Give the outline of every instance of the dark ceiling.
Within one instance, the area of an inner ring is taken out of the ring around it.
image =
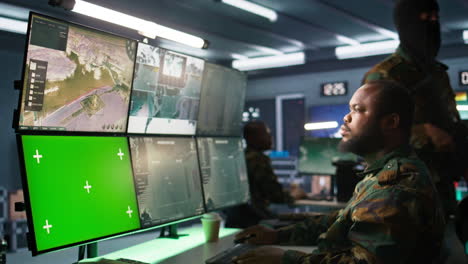
[[[209,41],[210,45],[206,50],[193,49],[164,40],[153,43],[175,50],[225,64],[229,64],[235,54],[251,57],[265,56],[306,50],[308,65],[323,61],[337,61],[333,49],[338,46],[349,45],[345,42],[356,41],[362,43],[385,40],[390,40],[397,35],[392,20],[392,8],[395,0],[250,0],[278,11],[278,20],[273,23],[267,19],[247,12],[214,0],[87,0],[90,2],[132,15],[199,36]],[[444,48],[451,49],[450,54],[457,54],[468,48],[463,44],[462,33],[463,29],[468,29],[468,0],[439,0],[440,14]],[[2,0],[5,2],[76,22],[141,39],[140,36],[131,31],[113,26],[58,8],[48,6],[48,0]]]

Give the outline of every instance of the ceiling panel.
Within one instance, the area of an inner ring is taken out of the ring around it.
[[[395,0],[253,0],[251,1],[278,11],[278,20],[273,23],[264,18],[214,0],[87,0],[90,2],[120,11],[192,34],[202,37],[211,43],[207,50],[199,50],[166,40],[149,41],[167,48],[215,61],[228,62],[233,59],[233,55],[241,55],[249,57],[258,57],[300,51],[305,51],[309,54],[313,54],[314,58],[309,59],[310,63],[318,63],[322,61],[336,60],[333,50],[338,46],[348,45],[352,40],[363,43],[391,39],[396,33],[392,19],[392,8]],[[468,0],[440,0],[440,14],[443,31],[443,45],[457,45],[462,47],[461,31],[468,28]],[[108,28],[105,24],[59,8],[53,8],[48,5],[48,0],[2,0],[6,2],[65,19],[76,20],[89,26]],[[126,35],[130,30],[120,30],[114,26],[112,30]],[[139,37],[135,32],[131,37]]]

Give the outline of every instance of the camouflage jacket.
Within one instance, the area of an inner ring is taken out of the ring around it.
[[[460,117],[456,105],[454,92],[451,87],[447,71],[448,67],[442,63],[436,62],[432,65],[432,69],[424,71],[419,68],[404,51],[400,46],[397,51],[366,73],[363,82],[382,79],[397,81],[406,87],[414,97],[415,103],[414,118],[410,142],[419,156],[428,166],[437,189],[447,216],[456,212],[456,203],[453,182],[463,175],[468,167],[465,161],[468,157],[468,130],[460,121]],[[447,132],[455,142],[455,152],[441,152],[437,151],[424,127],[423,123],[429,123]]]
[[[415,105],[414,124],[412,134],[411,143],[416,149],[427,148],[431,148],[429,138],[418,124],[430,123],[444,130],[449,133],[453,133],[456,123],[460,122],[460,118],[457,108],[456,110],[455,96],[450,84],[449,78],[446,72],[448,68],[446,65],[436,62],[433,66],[429,73],[424,72],[414,64],[409,56],[399,47],[396,52],[375,66],[364,75],[363,84],[370,81],[384,79],[397,81],[403,85],[414,95],[415,101]]]
[[[247,148],[245,154],[248,175],[251,195],[251,202],[255,210],[264,218],[268,218],[272,217],[268,207],[270,203],[292,203],[293,199],[288,192],[284,191],[281,184],[278,181],[276,176],[273,171],[270,158],[263,154],[262,152]]]
[[[424,163],[415,156],[410,147],[405,146],[393,151],[371,165],[362,173],[363,179],[357,184],[353,195],[346,207],[336,214],[322,217],[310,218],[298,224],[280,229],[278,234],[280,242],[287,245],[307,245],[318,244],[318,249],[310,254],[292,250],[286,251],[282,260],[283,264],[300,263],[319,263],[323,264],[354,263],[366,264],[371,263],[430,263],[438,254],[445,224],[435,193],[434,187]],[[326,231],[320,235],[320,231]]]

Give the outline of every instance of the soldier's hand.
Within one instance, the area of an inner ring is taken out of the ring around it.
[[[424,128],[428,136],[429,136],[437,151],[442,152],[450,152],[454,151],[455,147],[455,145],[452,136],[450,135],[445,131],[429,123],[425,123]]]
[[[271,247],[262,247],[252,250],[242,255],[233,258],[232,262],[238,264],[280,264],[282,258],[284,254],[284,250],[279,248]]]
[[[249,227],[239,233],[235,235],[235,240],[241,240],[245,238],[248,238],[243,242],[247,243],[254,244],[264,244],[262,245],[273,244],[277,242],[278,242],[277,232],[273,229],[265,227],[260,225],[256,225],[256,226]]]

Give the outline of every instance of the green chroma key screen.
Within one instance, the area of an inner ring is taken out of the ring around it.
[[[37,252],[60,248],[83,241],[92,240],[140,228],[137,203],[133,179],[127,139],[123,137],[90,137],[68,136],[30,136],[22,135],[22,142],[26,173]]]

